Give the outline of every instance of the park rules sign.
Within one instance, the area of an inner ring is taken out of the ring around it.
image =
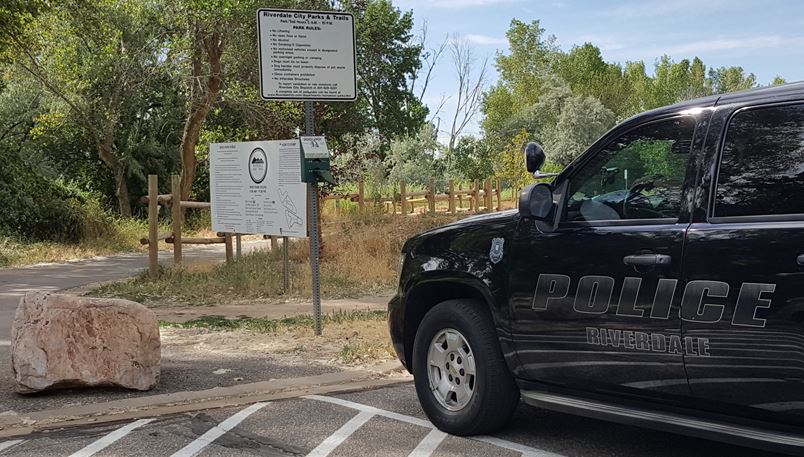
[[[307,237],[306,184],[301,181],[299,140],[278,140],[249,142],[212,144],[210,148],[210,177],[212,228],[218,232],[299,237]]]
[[[260,9],[257,13],[260,59],[260,82],[262,99],[270,100],[351,101],[356,100],[356,69],[354,17],[350,13]]]

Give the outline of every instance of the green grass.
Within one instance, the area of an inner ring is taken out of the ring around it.
[[[281,329],[311,328],[314,324],[314,319],[312,315],[301,315],[292,317],[277,319],[255,318],[243,316],[233,319],[229,319],[222,316],[206,316],[181,323],[175,323],[160,321],[160,326],[164,328],[198,328],[214,330],[246,330],[261,333],[274,333]],[[387,311],[340,311],[330,314],[322,315],[322,325],[341,324],[357,321],[387,321]]]

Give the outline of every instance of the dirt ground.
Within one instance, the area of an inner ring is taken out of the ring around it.
[[[243,330],[214,330],[203,328],[161,328],[162,346],[171,352],[202,359],[206,356],[221,356],[269,354],[279,362],[287,365],[310,364],[329,366],[362,368],[394,359],[386,320],[355,320],[339,324],[328,323],[324,326],[321,336],[315,336],[313,328],[305,327],[279,328],[276,332],[265,333]],[[276,302],[249,301],[213,306],[164,305],[152,308],[160,321],[182,323],[207,316],[220,316],[230,319],[243,317],[277,319],[307,314],[312,314],[312,304],[306,301]],[[322,314],[328,314],[336,312],[386,310],[389,296],[376,296],[357,299],[326,300],[322,302]]]
[[[151,304],[150,308],[157,314],[157,318],[161,321],[180,323],[206,316],[222,316],[226,318],[237,318],[243,316],[255,318],[263,318],[276,319],[304,314],[313,314],[312,303],[308,300],[280,301],[270,300],[244,300],[212,306],[195,306],[166,303],[155,305]],[[338,311],[379,311],[386,310],[391,296],[373,296],[351,299],[322,300],[322,313],[326,314]]]
[[[394,360],[386,321],[370,321],[356,321],[340,324],[330,324],[324,327],[321,336],[315,336],[312,328],[283,328],[271,333],[260,333],[243,330],[227,331],[192,328],[187,329],[173,328],[162,328],[160,332],[164,349],[176,356],[183,355],[202,360],[206,358],[214,359],[223,356],[268,354],[277,362],[286,365],[317,365],[335,368],[369,368],[373,365]]]

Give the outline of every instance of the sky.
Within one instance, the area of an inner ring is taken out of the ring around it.
[[[760,84],[768,84],[778,74],[790,82],[804,80],[804,0],[616,0],[393,0],[394,5],[404,11],[412,10],[418,32],[425,21],[428,29],[428,47],[436,46],[447,35],[457,34],[470,43],[478,60],[489,58],[491,84],[498,78],[493,64],[496,51],[507,52],[506,32],[513,18],[527,22],[538,19],[548,35],[554,35],[560,47],[565,50],[589,41],[599,47],[604,59],[610,62],[645,61],[649,70],[660,55],[667,54],[676,61],[700,56],[707,68],[736,65],[756,75]],[[423,101],[433,110],[446,98],[447,102],[441,112],[441,130],[448,128],[454,107],[456,84],[450,56],[445,52],[434,72],[434,76]],[[479,114],[464,134],[479,134]]]

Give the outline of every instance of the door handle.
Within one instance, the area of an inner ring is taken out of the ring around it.
[[[801,266],[804,266],[804,254],[802,254],[797,257],[797,264]]]
[[[628,265],[643,266],[664,265],[668,265],[672,262],[672,257],[668,255],[656,254],[641,254],[639,255],[633,255],[625,256],[623,259],[624,264]]]

